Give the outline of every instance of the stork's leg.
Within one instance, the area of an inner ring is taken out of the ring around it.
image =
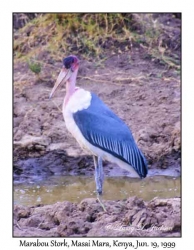
[[[99,171],[99,175],[100,177],[99,178],[102,191],[103,190],[104,176],[103,165],[102,158],[100,157],[98,157],[98,163]]]
[[[93,156],[95,169],[95,178],[97,194],[97,198],[104,211],[106,212],[106,210],[100,198],[101,194],[102,196],[102,191],[103,187],[104,177],[102,161],[101,157],[99,157]]]
[[[100,195],[102,194],[103,186],[104,178],[103,167],[102,162],[102,158],[100,157],[93,156],[95,169],[95,175],[96,189],[98,194]]]

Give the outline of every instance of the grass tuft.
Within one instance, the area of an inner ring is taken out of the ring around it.
[[[41,71],[41,64],[33,61],[34,60],[28,60],[28,63],[27,61],[30,70],[37,75],[39,75]]]

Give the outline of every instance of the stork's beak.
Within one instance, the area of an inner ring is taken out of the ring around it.
[[[68,70],[63,67],[61,70],[61,72],[59,74],[55,84],[49,96],[49,100],[53,95],[54,93],[61,83],[63,83],[67,81],[71,75],[72,73],[71,69],[68,69]]]

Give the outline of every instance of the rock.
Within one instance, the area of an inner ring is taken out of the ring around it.
[[[51,140],[47,137],[43,137],[45,136],[38,137],[30,135],[24,135],[20,141],[14,141],[14,146],[19,146],[24,148],[29,147],[33,147],[31,146],[35,145],[37,146],[38,144],[44,146],[45,146],[49,145],[50,141]]]
[[[175,125],[173,130],[172,133],[173,148],[177,151],[180,150],[181,146],[181,130],[180,121],[178,121]]]
[[[17,206],[17,204],[14,208],[14,217],[18,220],[20,220],[22,218],[28,218],[30,216],[31,212],[31,208],[26,207],[22,206]]]

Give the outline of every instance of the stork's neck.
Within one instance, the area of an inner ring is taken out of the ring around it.
[[[64,103],[66,105],[72,95],[75,91],[76,90],[75,86],[76,84],[76,80],[78,69],[76,69],[72,74],[71,76],[66,83],[66,93]]]

